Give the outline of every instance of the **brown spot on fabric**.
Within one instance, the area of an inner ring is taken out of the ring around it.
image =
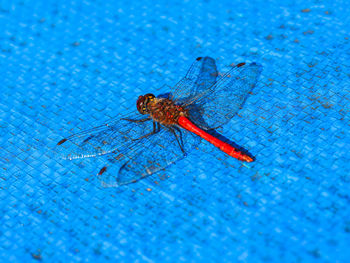
[[[303,13],[307,13],[311,11],[311,9],[307,8],[303,9],[300,11]]]
[[[314,33],[314,31],[312,30],[308,30],[302,33],[305,35],[310,35]]]

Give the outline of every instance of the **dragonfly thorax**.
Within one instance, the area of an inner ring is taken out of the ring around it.
[[[147,108],[151,117],[156,121],[164,125],[174,125],[178,123],[178,118],[181,116],[186,116],[188,115],[187,110],[182,107],[179,105],[175,105],[174,101],[164,98],[155,98],[155,99],[149,102],[146,108]]]

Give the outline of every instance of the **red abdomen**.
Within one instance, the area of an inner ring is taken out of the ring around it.
[[[253,160],[251,157],[244,153],[227,143],[226,143],[211,135],[206,132],[198,127],[194,124],[187,118],[182,116],[181,115],[178,119],[178,124],[183,128],[189,131],[194,133],[212,144],[217,147],[224,152],[233,157],[239,160],[248,162],[252,162]]]

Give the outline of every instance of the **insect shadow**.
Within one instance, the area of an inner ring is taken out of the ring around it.
[[[172,97],[172,93],[171,92],[167,92],[165,93],[160,94],[156,97],[158,98],[162,98],[169,99]]]

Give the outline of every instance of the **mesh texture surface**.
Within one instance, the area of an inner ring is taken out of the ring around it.
[[[35,1],[13,0],[0,4],[0,221],[0,261],[27,262],[41,260],[45,262],[107,261],[124,262],[350,262],[350,181],[349,134],[350,80],[349,5],[347,1],[176,1]],[[133,107],[138,96],[147,93],[162,94],[182,78],[197,56],[215,57],[219,72],[226,72],[232,63],[256,62],[264,66],[259,81],[242,109],[220,132],[226,137],[247,149],[257,160],[247,165],[227,156],[207,143],[202,143],[185,158],[167,169],[136,183],[117,188],[103,188],[96,175],[105,162],[103,157],[69,161],[52,158],[50,151],[59,140],[71,134],[97,125]]]

